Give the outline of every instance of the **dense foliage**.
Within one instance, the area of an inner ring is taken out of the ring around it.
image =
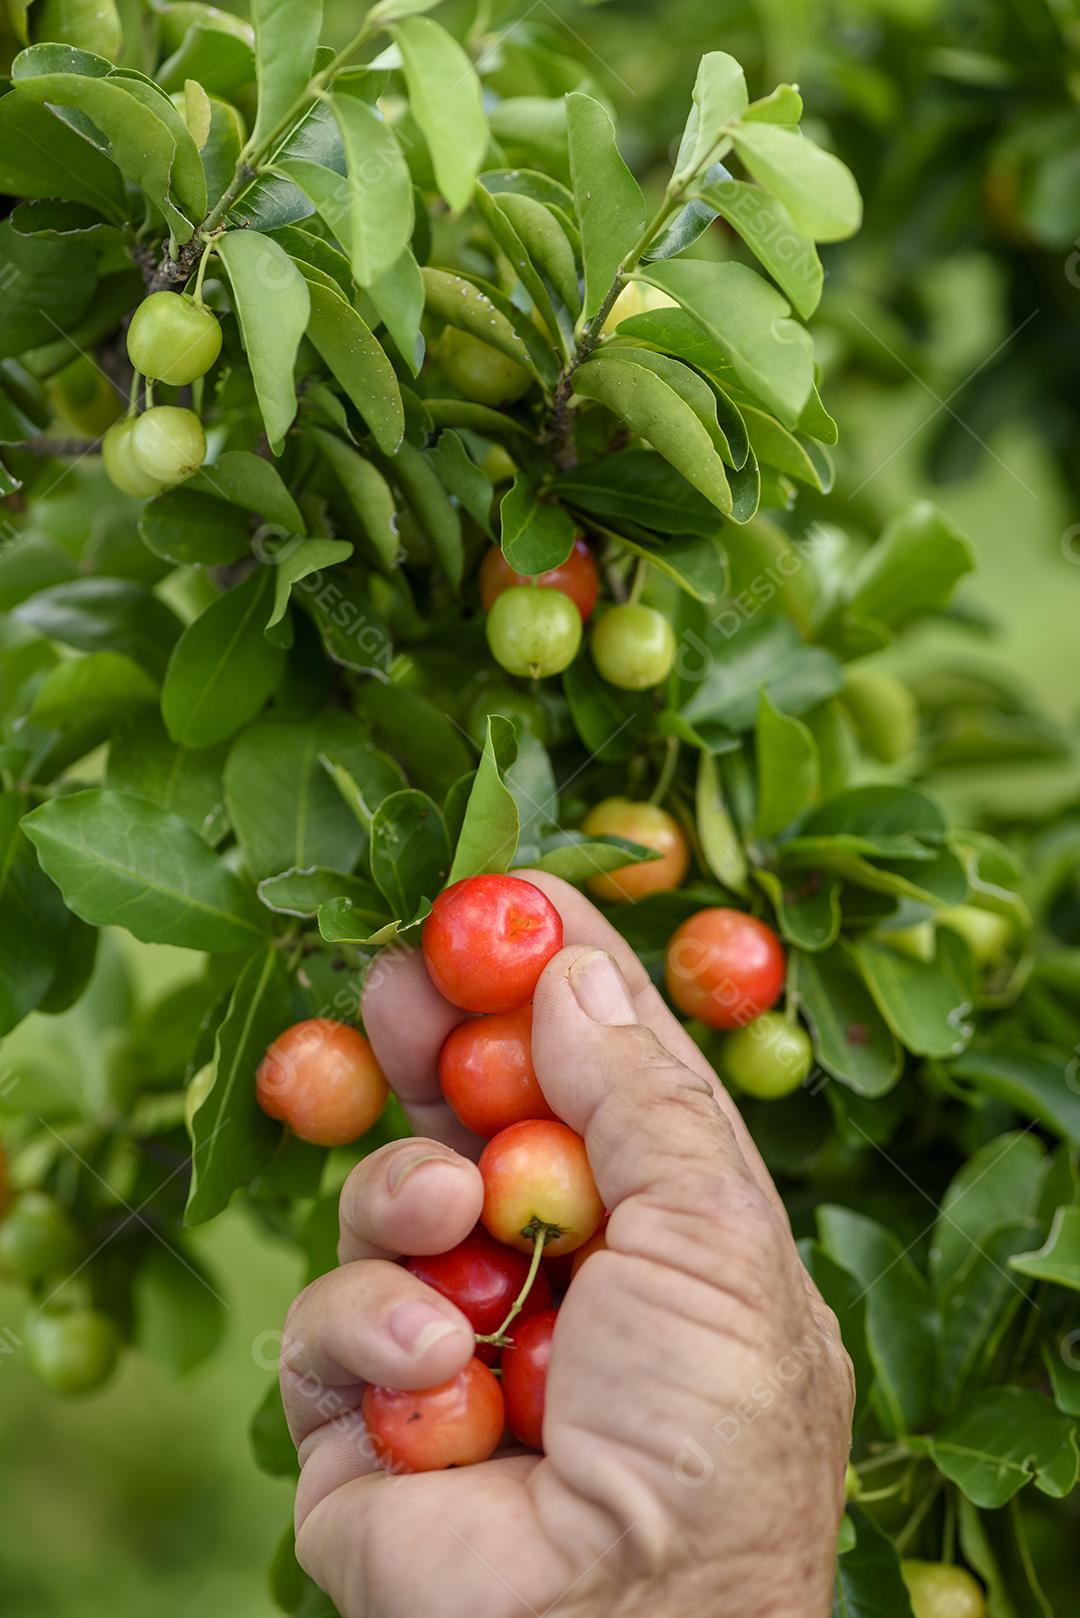
[[[730,1039],[693,1026],[722,1072],[742,1079],[746,1118],[788,1200],[809,1268],[838,1316],[860,1380],[852,1506],[838,1558],[837,1612],[908,1615],[897,1555],[965,1562],[987,1589],[990,1618],[1048,1612],[1027,1537],[1068,1536],[1080,1405],[1076,825],[984,796],[964,769],[1067,756],[1070,743],[996,674],[951,671],[910,687],[879,654],[946,614],[974,559],[967,537],[922,496],[881,513],[862,487],[833,491],[834,422],[809,328],[825,286],[821,257],[860,227],[859,189],[790,83],[752,99],[735,58],[711,49],[697,68],[685,131],[655,178],[675,126],[649,131],[647,198],[623,157],[594,63],[527,29],[489,50],[481,27],[457,39],[414,0],[381,0],[337,54],[320,45],[317,5],[255,0],[252,25],[183,0],[113,21],[112,7],[41,0],[10,10],[0,111],[0,481],[7,541],[0,555],[1,1027],[55,1018],[56,1063],[15,1067],[0,1096],[13,1208],[0,1228],[0,1261],[31,1289],[26,1345],[43,1379],[68,1392],[102,1381],[124,1342],[184,1370],[215,1351],[228,1275],[206,1276],[185,1235],[237,1199],[321,1271],[333,1263],[337,1190],[356,1155],[405,1129],[394,1103],[358,1145],[328,1153],[286,1133],[257,1107],[253,1073],[270,1040],[302,1016],[356,1017],[362,976],[379,948],[411,944],[447,880],[530,864],[589,885],[660,982],[671,933],[705,905],[739,905],[774,925],[788,952],[785,1013],[810,1031],[814,1072],[780,1100]],[[1075,118],[1046,40],[1028,41],[1040,91],[967,189],[933,202],[941,148],[993,123],[996,86],[971,107],[978,39],[935,77],[906,33],[901,55],[926,138],[902,146],[887,62],[903,17],[863,26],[842,81],[809,52],[805,80],[830,79],[829,112],[875,213],[912,207],[912,261],[1003,228],[1022,246],[1072,241],[1059,199],[1075,169]],[[899,257],[861,305],[826,291],[820,325],[845,387],[860,364],[891,388],[908,366],[947,391],[967,370],[965,352],[930,360]],[[680,826],[691,856],[686,879],[628,902],[603,877],[658,864],[648,839],[589,816],[612,796],[661,805]],[[564,566],[583,532],[599,569],[600,600],[587,622],[552,589],[484,598],[480,568],[492,545],[526,578]],[[130,1004],[112,929],[193,952],[189,980],[161,1000]],[[272,1386],[252,1425],[257,1458],[276,1472],[294,1466]],[[274,1580],[286,1610],[318,1611],[286,1544]],[[859,241],[835,249],[839,286],[858,284]],[[930,458],[948,464],[964,435],[948,415]],[[1063,447],[1062,406],[1041,401]]]

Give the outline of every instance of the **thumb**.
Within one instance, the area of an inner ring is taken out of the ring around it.
[[[751,1171],[710,1083],[673,1056],[638,1018],[634,1000],[614,959],[603,950],[580,946],[564,949],[544,970],[533,1002],[533,1060],[542,1089],[556,1113],[584,1137],[600,1194],[612,1217],[607,1236],[610,1247],[671,1264],[674,1256],[708,1280],[716,1267],[731,1260],[729,1236],[735,1232],[746,1252],[757,1232],[769,1243],[786,1230],[777,1210]]]

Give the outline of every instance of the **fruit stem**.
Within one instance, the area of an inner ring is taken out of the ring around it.
[[[671,786],[677,766],[680,752],[680,744],[677,738],[669,736],[666,742],[666,754],[655,786],[648,800],[651,804],[661,805]]]
[[[538,1225],[533,1236],[534,1244],[530,1266],[522,1287],[507,1315],[495,1333],[487,1335],[477,1335],[477,1341],[503,1347],[512,1341],[505,1336],[514,1319],[520,1314],[538,1273],[545,1242],[553,1235],[558,1233],[546,1225]]]
[[[208,240],[200,259],[193,295],[193,301],[196,307],[203,307],[202,289],[205,275],[210,256],[214,250],[214,240]]]
[[[628,604],[635,604],[639,601],[643,591],[647,576],[649,562],[643,557],[639,557],[635,565],[634,571],[628,598]]]
[[[138,395],[142,378],[141,374],[136,369],[132,375],[127,413],[129,417],[134,416],[137,412]]]

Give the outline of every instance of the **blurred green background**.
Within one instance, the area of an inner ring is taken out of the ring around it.
[[[873,533],[891,510],[918,492],[931,496],[975,542],[980,572],[960,592],[961,611],[904,644],[900,672],[931,687],[945,669],[991,667],[1021,706],[1070,731],[1080,711],[1080,532],[1076,496],[1080,475],[1075,388],[1080,280],[1073,261],[1080,227],[1080,134],[1075,9],[1069,0],[679,0],[673,5],[520,3],[480,15],[452,0],[439,15],[483,44],[481,64],[497,94],[558,95],[584,74],[617,108],[624,152],[647,180],[661,170],[685,116],[696,60],[704,49],[726,49],[745,61],[752,94],[785,76],[801,83],[810,115],[824,118],[867,194],[867,229],[857,243],[826,251],[827,295],[815,327],[828,406],[841,424],[836,487],[815,518]],[[34,1385],[16,1352],[21,1298],[0,1288],[0,1431],[10,1479],[0,1523],[0,1608],[5,1618],[118,1618],[191,1611],[237,1618],[265,1618],[273,1609],[262,1574],[291,1512],[291,1488],[257,1473],[246,1436],[251,1413],[271,1378],[264,1358],[300,1278],[295,1256],[234,1213],[193,1240],[226,1283],[226,1342],[212,1361],[180,1381],[143,1355],[129,1354],[108,1393],[86,1405],[58,1405]],[[952,801],[1008,823],[1045,821],[1080,797],[1074,747],[949,769],[931,781]],[[79,1040],[77,1022],[32,1017],[4,1049],[9,1069],[65,1058],[64,1039]],[[158,992],[191,969],[179,954],[123,943],[126,968]],[[357,8],[331,0],[326,38],[340,41],[355,30]]]

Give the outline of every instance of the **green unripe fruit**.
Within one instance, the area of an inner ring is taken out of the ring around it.
[[[998,913],[967,904],[944,909],[938,916],[939,924],[957,932],[966,940],[977,964],[982,967],[991,967],[997,964],[1007,952],[1013,937],[1013,928],[1009,920]]]
[[[96,1309],[79,1309],[68,1312],[35,1314],[26,1322],[25,1339],[30,1367],[37,1379],[52,1391],[65,1396],[76,1396],[92,1392],[106,1382],[115,1368],[119,1354],[119,1337],[114,1322]]]
[[[147,498],[160,492],[163,486],[162,481],[147,474],[135,459],[132,437],[135,425],[135,418],[125,417],[108,429],[103,438],[101,451],[106,474],[115,487],[136,498]]]
[[[78,1236],[66,1214],[54,1199],[42,1192],[28,1191],[21,1195],[0,1225],[0,1273],[30,1285],[53,1271],[66,1269],[73,1261],[78,1251]]]
[[[670,673],[676,653],[676,638],[670,621],[656,609],[639,604],[627,604],[611,608],[595,624],[591,637],[592,656],[598,671],[605,680],[621,689],[644,690],[659,684]]]
[[[128,329],[127,350],[133,367],[143,375],[171,386],[183,386],[204,375],[216,361],[222,346],[221,326],[213,312],[184,295],[160,290],[148,296],[135,311]]]
[[[799,1089],[813,1068],[812,1040],[801,1025],[791,1023],[780,1012],[764,1012],[744,1027],[728,1034],[721,1048],[720,1061],[724,1076],[732,1080],[742,1092],[758,1099],[772,1100],[784,1097]]]
[[[120,53],[123,42],[122,26],[114,0],[38,0],[30,11],[29,22],[34,43],[48,42],[65,44],[99,55],[115,63]]]
[[[465,724],[469,733],[478,746],[483,747],[486,740],[488,715],[497,714],[509,720],[519,732],[523,732],[546,744],[550,734],[549,718],[544,706],[527,692],[518,690],[509,685],[493,685],[480,692],[469,707]]]
[[[893,763],[911,752],[917,739],[918,710],[911,692],[900,680],[881,670],[869,668],[852,668],[846,672],[841,700],[847,708],[861,745],[870,756],[883,763]]]
[[[582,636],[582,619],[575,604],[560,591],[533,586],[513,586],[498,596],[487,616],[487,637],[490,649],[497,662],[511,674],[522,677],[541,677],[560,673],[572,662],[579,648]]]
[[[201,421],[193,411],[175,406],[155,406],[135,419],[131,437],[131,447],[136,464],[146,476],[167,487],[183,481],[200,467],[205,457],[206,443]]]
[[[514,402],[527,392],[532,383],[532,377],[526,369],[506,354],[464,331],[449,326],[439,341],[437,355],[438,364],[451,384],[467,399],[493,407]]]
[[[914,1618],[985,1618],[986,1606],[984,1594],[980,1585],[966,1569],[942,1563],[934,1563],[911,1559],[902,1561],[901,1572],[910,1597]]]

